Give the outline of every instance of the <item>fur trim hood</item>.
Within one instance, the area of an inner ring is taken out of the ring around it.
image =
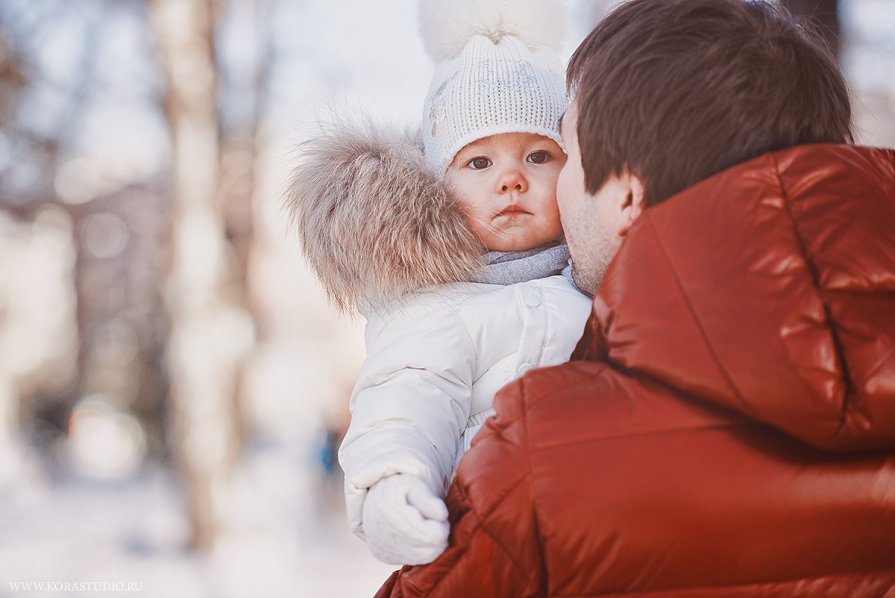
[[[378,128],[371,124],[356,126],[343,123],[323,125],[320,133],[298,146],[299,163],[294,171],[285,202],[298,233],[305,256],[322,283],[330,299],[343,311],[355,311],[364,305],[377,306],[426,287],[465,280],[481,265],[485,249],[466,225],[459,205],[440,180],[426,168],[421,144],[412,136]]]

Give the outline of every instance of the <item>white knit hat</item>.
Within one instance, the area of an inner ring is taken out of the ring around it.
[[[438,64],[424,105],[422,131],[427,166],[440,176],[444,173],[458,151],[471,142],[495,134],[521,132],[543,135],[563,146],[559,131],[559,120],[568,105],[563,68],[557,53],[563,37],[564,13],[562,4],[555,0],[421,0],[420,19],[424,43],[428,52]]]

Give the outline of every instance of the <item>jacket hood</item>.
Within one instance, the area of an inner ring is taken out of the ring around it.
[[[425,287],[464,280],[482,264],[483,247],[466,225],[460,207],[442,182],[426,169],[421,145],[414,136],[365,125],[336,123],[323,126],[320,134],[302,143],[298,149],[299,158],[285,202],[298,231],[305,256],[321,281],[330,299],[341,309],[351,311],[365,305],[376,306]]]
[[[718,174],[645,211],[630,232],[608,270],[594,302],[594,312],[573,359],[608,359],[615,365],[775,427],[818,448],[843,451],[895,447],[895,150],[819,144],[796,147],[762,156]]]

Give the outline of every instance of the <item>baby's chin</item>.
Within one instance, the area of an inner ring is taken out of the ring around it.
[[[485,239],[485,246],[490,251],[501,251],[505,252],[520,251],[525,251],[546,245],[558,242],[560,238],[550,239],[520,231],[514,231],[510,230],[505,232],[498,238],[493,238]]]

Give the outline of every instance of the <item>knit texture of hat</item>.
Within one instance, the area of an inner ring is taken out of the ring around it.
[[[562,39],[563,12],[561,3],[545,0],[490,0],[443,2],[424,0],[420,6],[421,27],[427,50],[437,62],[434,76],[424,104],[422,131],[427,167],[442,176],[458,151],[470,143],[488,136],[505,133],[533,133],[552,139],[563,147],[559,131],[559,120],[568,105],[563,68],[556,51]]]

